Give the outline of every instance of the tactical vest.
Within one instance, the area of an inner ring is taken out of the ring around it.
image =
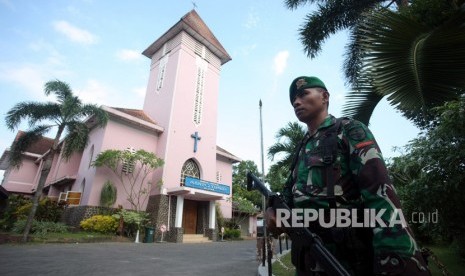
[[[325,185],[327,189],[327,193],[324,199],[328,201],[330,208],[336,208],[336,202],[345,203],[345,198],[335,196],[335,185],[340,181],[345,181],[336,175],[341,176],[335,163],[339,152],[340,151],[348,156],[349,153],[344,152],[344,149],[339,149],[338,142],[338,135],[341,131],[342,123],[351,120],[343,117],[344,118],[337,118],[334,124],[321,131],[318,146],[310,151],[310,156],[315,155],[322,158],[325,180]],[[328,230],[326,234],[331,236],[332,241],[336,243],[339,250],[343,258],[351,263],[351,271],[355,271],[362,275],[367,275],[371,273],[371,267],[373,255],[371,244],[371,230],[367,229],[357,229],[357,232],[346,229],[341,229],[333,228]],[[292,190],[292,186],[297,182],[297,171],[296,167],[300,158],[306,158],[305,149],[310,137],[308,132],[300,143],[296,151],[291,168],[291,181],[287,181],[286,185],[291,185],[285,188]],[[292,263],[302,270],[305,266],[304,253],[298,245],[294,248],[298,250],[292,254]],[[357,197],[360,195],[355,188],[349,197]],[[347,242],[351,243],[351,249],[347,249]],[[318,233],[321,237],[322,233]],[[353,182],[353,179],[348,180]]]
[[[336,208],[336,198],[334,192],[335,185],[339,179],[335,177],[335,173],[338,169],[335,165],[338,153],[338,133],[341,131],[342,121],[349,119],[347,118],[337,118],[334,124],[328,127],[320,132],[319,142],[318,146],[311,151],[309,154],[321,157],[325,178],[325,183],[327,190],[327,195],[324,199],[328,200],[331,208]],[[297,171],[296,167],[300,158],[305,158],[305,148],[310,138],[309,134],[307,133],[299,145],[290,170],[291,172],[292,181],[288,181],[287,185],[293,185],[290,187],[286,187],[291,189],[297,179]]]

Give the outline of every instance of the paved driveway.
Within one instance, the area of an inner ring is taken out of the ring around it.
[[[256,240],[248,240],[232,242],[219,242],[199,244],[151,243],[153,244],[117,243],[58,244],[22,245],[0,245],[0,275],[120,275],[256,275],[258,264],[255,260],[256,246]]]

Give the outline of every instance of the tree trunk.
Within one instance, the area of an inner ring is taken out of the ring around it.
[[[57,151],[59,141],[62,133],[64,129],[64,126],[60,126],[57,133],[52,147],[45,157],[45,160],[43,161],[43,165],[41,173],[37,187],[33,199],[32,203],[32,207],[27,219],[24,231],[23,233],[22,242],[26,243],[31,229],[33,221],[38,207],[40,198],[42,194],[42,191],[45,185],[46,180],[50,172],[51,167],[54,156]]]
[[[44,163],[36,190],[35,194],[34,194],[32,207],[27,219],[24,231],[23,233],[22,242],[27,242],[28,237],[30,230],[31,230],[33,221],[37,210],[44,186],[46,180],[49,174],[51,166],[52,161],[49,154],[44,162]]]

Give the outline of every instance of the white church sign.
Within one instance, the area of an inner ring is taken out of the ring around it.
[[[195,178],[190,177],[186,177],[185,180],[185,187],[189,187],[204,190],[223,194],[228,195],[230,194],[230,187],[226,185],[207,181]]]

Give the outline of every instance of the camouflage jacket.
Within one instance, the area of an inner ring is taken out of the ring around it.
[[[356,208],[371,209],[378,211],[385,209],[381,219],[389,226],[391,216],[396,209],[400,209],[400,202],[394,188],[391,183],[385,163],[380,150],[372,133],[363,123],[350,119],[343,119],[340,127],[337,131],[337,143],[338,148],[333,169],[335,176],[334,195],[340,200],[336,201],[337,208],[345,208],[352,209]],[[297,163],[293,173],[292,182],[287,184],[283,194],[289,205],[298,208],[329,209],[330,205],[327,198],[326,176],[322,156],[317,149],[322,140],[325,130],[336,123],[336,118],[329,114],[312,136],[307,135],[307,141],[300,151]],[[420,255],[416,243],[408,227],[397,223],[392,227],[382,227],[378,225],[372,228],[372,245],[376,267],[376,259],[385,258],[394,254],[405,260]]]

